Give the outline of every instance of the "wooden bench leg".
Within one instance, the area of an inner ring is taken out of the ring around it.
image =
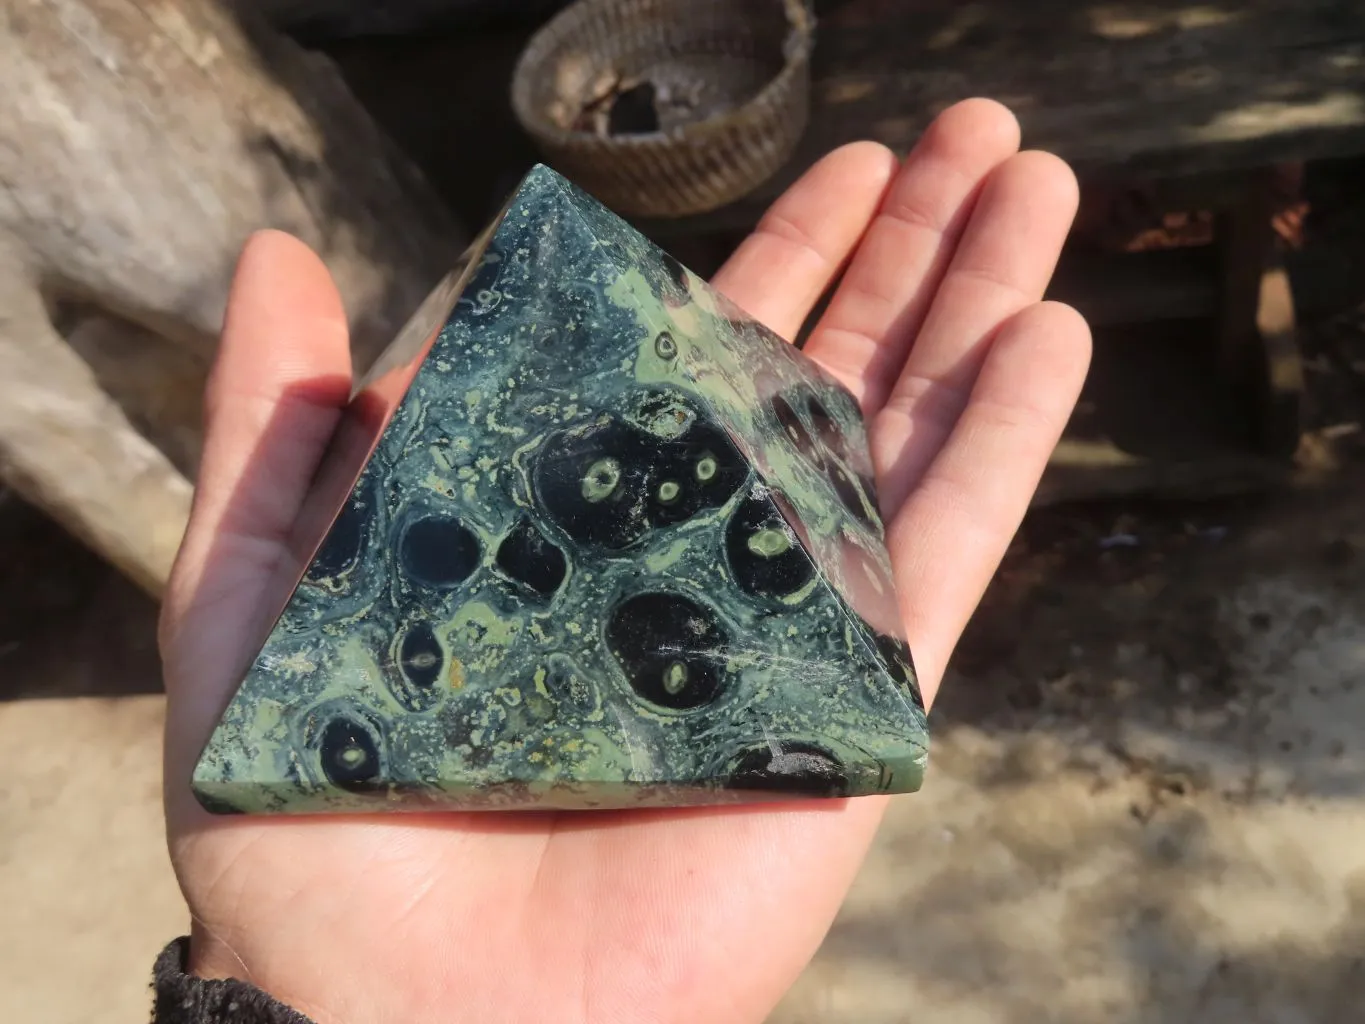
[[[1263,375],[1257,379],[1255,395],[1259,408],[1260,440],[1267,452],[1275,456],[1292,456],[1297,449],[1302,431],[1301,409],[1305,380],[1300,349],[1297,340],[1295,306],[1289,275],[1282,259],[1277,256],[1266,265],[1261,278],[1257,316],[1257,327],[1261,350]]]
[[[1265,454],[1280,458],[1294,454],[1301,432],[1300,410],[1304,378],[1296,337],[1296,321],[1292,289],[1285,266],[1276,249],[1272,219],[1279,194],[1275,169],[1267,168],[1249,174],[1245,192],[1219,216],[1218,233],[1222,271],[1222,287],[1218,331],[1218,353],[1221,372],[1236,396],[1245,396],[1255,424],[1256,442]]]

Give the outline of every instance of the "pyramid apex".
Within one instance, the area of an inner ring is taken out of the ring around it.
[[[569,195],[573,191],[571,182],[565,177],[547,164],[536,162],[524,175],[517,189],[518,193],[535,191],[539,192],[554,191]]]

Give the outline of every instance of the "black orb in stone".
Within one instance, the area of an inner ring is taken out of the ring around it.
[[[399,546],[398,560],[404,575],[412,581],[437,589],[449,589],[464,583],[474,572],[479,564],[481,553],[478,537],[456,517],[432,515],[414,520],[404,530]]]
[[[636,693],[658,707],[676,711],[698,708],[715,700],[724,688],[726,656],[730,638],[714,611],[689,598],[676,594],[646,593],[627,598],[612,611],[606,627],[607,645]]]
[[[403,674],[412,685],[424,689],[430,689],[439,679],[444,662],[443,651],[430,625],[424,621],[412,626],[404,636],[399,649],[399,663]]]
[[[359,490],[349,498],[336,518],[306,571],[305,580],[313,584],[332,582],[350,571],[357,564],[374,512],[374,505],[369,487]]]
[[[668,254],[661,252],[660,266],[664,273],[657,274],[656,293],[667,305],[677,308],[687,305],[691,300],[689,284],[689,273],[680,261]]]
[[[924,706],[923,698],[915,674],[911,652],[907,643],[902,639],[882,633],[873,633],[873,644],[883,659],[886,666],[893,679],[908,691],[913,703],[922,709]]]
[[[816,571],[812,561],[772,500],[765,495],[749,497],[736,508],[726,528],[725,549],[730,570],[739,587],[754,597],[781,598],[797,593],[813,579]]]
[[[811,743],[775,740],[769,743],[754,746],[737,759],[726,781],[727,788],[789,794],[795,796],[840,796],[847,792],[849,785],[848,775],[843,765],[827,751]]]
[[[823,468],[824,462],[823,454],[812,438],[810,433],[793,406],[780,394],[770,398],[769,406],[784,435],[797,451],[813,465]]]
[[[555,593],[563,582],[567,573],[567,558],[564,552],[541,533],[528,518],[522,517],[499,545],[495,561],[500,572],[540,600],[548,599]]]
[[[824,468],[824,453],[801,421],[801,417],[789,401],[780,395],[775,395],[768,400],[768,405],[787,439],[802,457],[817,468]]]
[[[828,465],[827,476],[841,503],[848,512],[870,529],[879,529],[879,523],[865,504],[860,486],[839,462],[831,460]]]
[[[847,441],[837,422],[818,398],[811,396],[807,398],[806,407],[817,437],[829,452],[839,458],[847,458]]]
[[[652,524],[658,526],[683,522],[706,510],[719,508],[727,503],[749,474],[749,467],[734,445],[721,429],[710,423],[698,420],[682,437],[658,443],[651,452],[648,486],[649,498],[648,514]]]
[[[319,747],[322,769],[327,778],[338,787],[353,792],[372,791],[379,783],[381,768],[379,744],[370,729],[355,719],[343,716],[331,719],[323,730]]]
[[[649,528],[644,512],[646,483],[649,467],[642,432],[624,423],[611,421],[557,434],[547,442],[536,458],[533,473],[534,490],[549,519],[574,541],[584,545],[622,551],[639,540]]]

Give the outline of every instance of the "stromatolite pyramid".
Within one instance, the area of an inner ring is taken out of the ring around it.
[[[899,620],[860,411],[847,390],[555,172],[540,166],[526,178],[461,275],[439,290],[358,390],[314,484],[298,527],[299,566],[280,595],[280,614],[197,764],[192,786],[206,808],[224,812],[623,807],[904,792],[919,788],[928,744],[923,706]]]

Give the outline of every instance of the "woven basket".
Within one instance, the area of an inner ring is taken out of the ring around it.
[[[619,213],[630,216],[679,217],[715,209],[745,195],[776,172],[790,158],[806,126],[809,106],[809,65],[815,21],[808,0],[579,0],[548,22],[530,41],[513,74],[512,101],[515,114],[553,167]],[[621,92],[643,83],[660,100],[647,106],[656,123],[617,132],[605,128],[603,110],[623,101]]]

